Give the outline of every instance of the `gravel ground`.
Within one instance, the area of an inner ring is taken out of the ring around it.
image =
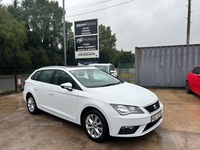
[[[0,97],[0,150],[45,150],[43,149],[53,150],[59,149],[60,150],[120,150],[159,150],[199,150],[200,146],[200,97],[194,94],[186,94],[185,90],[165,89],[149,89],[156,94],[164,105],[164,113],[163,117],[164,119],[160,126],[148,134],[141,137],[133,138],[117,138],[111,137],[103,143],[97,143],[90,140],[86,135],[82,127],[43,112],[37,115],[31,115],[28,111],[25,103],[22,97],[22,93]]]

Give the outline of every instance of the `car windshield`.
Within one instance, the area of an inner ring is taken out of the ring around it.
[[[95,65],[97,66],[93,66],[103,71],[108,72],[108,66],[99,65]]]
[[[102,87],[114,85],[122,83],[123,82],[118,79],[98,69],[79,69],[81,70],[76,70],[70,71],[72,75],[76,77],[82,85],[89,88],[94,87]]]

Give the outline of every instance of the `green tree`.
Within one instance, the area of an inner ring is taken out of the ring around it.
[[[121,53],[121,57],[119,58],[119,62],[124,63],[134,63],[134,53],[133,55],[131,51],[127,52],[129,51],[123,51],[122,49]]]
[[[58,6],[58,2],[57,1],[39,0],[23,0],[21,5],[22,9],[22,14],[19,18],[27,22],[27,24],[28,28],[31,33],[29,34],[33,34],[35,38],[35,45],[33,45],[33,47],[40,46],[42,46],[44,49],[49,50],[49,46],[50,44],[55,52],[58,48],[59,43],[61,43],[62,37],[62,25],[63,27],[62,20],[62,12],[63,14],[62,8]]]
[[[67,65],[74,65],[72,66],[76,65],[75,57],[74,44],[74,33],[72,32],[72,28],[71,30],[73,24],[70,22],[66,22],[66,36],[67,40],[66,44],[67,48]]]
[[[114,65],[117,66],[118,66],[119,63],[130,63],[134,64],[135,60],[135,55],[131,53],[133,52],[129,51],[126,51],[120,50],[122,51],[117,51],[117,52],[115,56]]]
[[[18,53],[22,51],[25,53],[22,55],[26,55],[25,61],[29,64],[32,62],[28,61],[29,58],[28,55],[29,54],[24,51],[23,47],[27,37],[26,34],[27,31],[25,27],[25,22],[18,22],[4,7],[0,7],[0,46],[1,44],[0,51],[0,63],[1,69],[0,73],[3,74],[5,69],[7,68],[8,72],[5,73],[8,74],[13,73],[12,69],[11,69],[13,66],[13,55],[14,49],[18,58],[18,55],[20,58],[20,53]],[[18,64],[18,68],[21,68],[20,64]]]
[[[26,21],[28,32],[28,39],[25,45],[26,50],[30,51],[31,55],[32,64],[36,69],[42,65],[51,65],[53,60],[53,65],[64,65],[64,60],[63,39],[63,24],[62,20],[63,10],[62,8],[58,6],[58,1],[40,0],[22,0],[21,6],[14,4],[8,7],[8,10],[14,15],[17,20],[21,20]],[[66,22],[67,50],[67,57],[69,58],[67,64],[74,64],[74,59],[72,59],[74,56],[74,45],[72,41],[74,35],[71,29],[73,23]],[[44,62],[36,62],[37,58],[36,59],[38,53],[43,53],[44,58]],[[52,30],[49,29],[52,28]]]
[[[32,54],[31,60],[33,64],[32,67],[35,69],[41,67],[45,65],[48,65],[49,64],[49,60],[47,54],[46,55],[46,50],[43,48],[39,46],[38,45],[37,49],[31,49],[31,56]]]
[[[13,3],[7,6],[7,10],[13,15],[13,17],[19,21],[20,21],[19,18],[19,17],[21,14],[20,1],[18,0],[14,0]]]
[[[105,62],[103,63],[107,63],[109,62],[113,63],[114,59],[114,57],[116,49],[115,48],[117,39],[116,41],[116,35],[114,34],[112,34],[111,28],[109,26],[107,27],[101,24],[100,26],[99,24],[99,45],[100,55],[99,62],[101,63]]]
[[[1,27],[0,34],[0,39],[1,45],[3,49],[8,48],[13,48],[18,49],[22,48],[27,37],[26,34],[27,31],[25,27],[25,22],[17,22],[13,17],[5,8],[1,7],[0,8],[0,29]]]

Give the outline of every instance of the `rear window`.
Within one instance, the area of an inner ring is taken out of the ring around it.
[[[31,77],[32,80],[38,80],[38,78],[42,71],[38,71],[34,73]]]
[[[39,79],[39,81],[47,83],[50,83],[51,82],[52,76],[54,72],[53,70],[45,70],[40,74]]]

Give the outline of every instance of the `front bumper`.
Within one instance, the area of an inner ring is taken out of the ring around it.
[[[164,105],[160,104],[160,108],[155,111],[156,112],[150,113],[145,112],[145,114],[133,114],[125,116],[120,116],[122,115],[116,116],[114,116],[110,117],[109,122],[110,136],[119,137],[135,137],[144,135],[150,132],[160,125],[163,120],[162,116],[163,112],[163,106]],[[152,121],[152,116],[159,113],[160,111],[161,115],[156,120]]]

